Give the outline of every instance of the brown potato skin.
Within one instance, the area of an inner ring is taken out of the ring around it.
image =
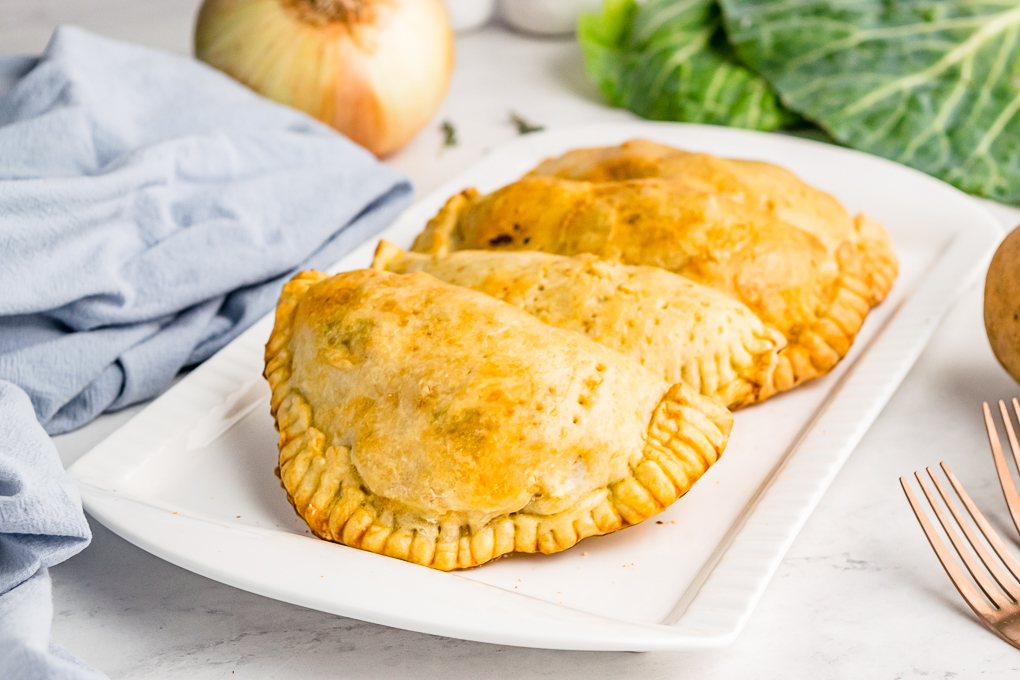
[[[1011,232],[1000,244],[991,261],[986,278],[984,298],[984,318],[987,335],[995,356],[1010,375],[1020,383],[1020,226]]]

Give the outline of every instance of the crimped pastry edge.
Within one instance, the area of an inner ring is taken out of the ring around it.
[[[855,227],[862,238],[857,242],[844,242],[836,253],[840,273],[836,285],[835,295],[823,314],[791,340],[789,345],[779,352],[779,364],[774,374],[775,392],[781,392],[828,373],[847,354],[870,310],[884,300],[892,286],[898,273],[898,262],[892,247],[891,240],[883,226],[859,214],[855,219]]]
[[[296,275],[283,289],[272,334],[266,346],[266,376],[272,390],[271,409],[279,435],[279,477],[293,507],[318,537],[445,571],[474,567],[511,552],[550,554],[569,548],[588,536],[605,534],[647,520],[681,497],[723,453],[732,423],[732,415],[717,401],[701,396],[682,383],[671,386],[654,410],[641,459],[631,467],[631,475],[587,494],[568,508],[551,516],[520,512],[497,516],[479,527],[441,520],[409,522],[389,509],[384,499],[374,496],[353,475],[341,480],[338,470],[352,469],[348,447],[325,446],[326,435],[315,426],[312,410],[304,396],[289,384],[292,356],[289,347],[292,320],[297,306],[310,287],[330,276],[307,270]]]
[[[447,200],[437,214],[429,220],[425,228],[416,238],[411,250],[415,252],[429,254],[443,254],[459,249],[459,243],[455,242],[457,228],[461,214],[471,203],[476,201],[482,196],[476,188],[467,188]]]
[[[868,302],[871,307],[877,306],[886,298],[898,275],[898,259],[895,254],[891,238],[884,226],[860,213],[854,219],[855,229],[861,238],[857,246],[857,256],[861,264],[860,270],[857,275],[864,281],[868,288],[869,294]]]

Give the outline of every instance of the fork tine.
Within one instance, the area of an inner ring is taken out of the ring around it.
[[[935,471],[930,467],[926,467],[928,474],[959,527],[977,554],[980,561],[985,566],[1001,589],[1006,592],[1013,602],[1020,602],[1020,588],[998,565],[987,551],[963,516],[955,502],[935,474]],[[987,533],[992,534],[999,538],[990,527],[988,532],[983,527],[978,526],[982,533],[988,538]],[[943,469],[947,471],[948,467],[943,462]]]
[[[983,407],[985,422],[996,470],[1009,511],[1014,524],[1020,533],[1020,497],[1015,486],[1003,453],[995,424],[990,412],[987,402],[983,402]],[[1016,437],[1012,430],[1012,426],[1004,403],[1000,399],[999,406],[1007,426],[1007,434],[1012,436],[1011,445],[1016,441]]]
[[[987,598],[994,604],[997,609],[1001,609],[1008,601],[989,578],[962,541],[949,520],[935,499],[933,494],[919,472],[915,472],[915,476],[921,487],[939,522],[963,563]]]
[[[970,582],[966,575],[952,557],[948,549],[940,538],[908,484],[906,478],[900,476],[900,481],[911,507],[939,561],[957,590],[971,608],[982,620],[987,622],[988,618],[994,615],[994,611]]]
[[[1020,563],[973,502],[971,498],[946,463],[942,461],[941,466],[948,479],[970,515],[996,554],[1013,576],[1020,582]]]
[[[1007,433],[1014,462],[1017,468],[1020,472],[1020,445],[1017,440],[1012,423],[1012,419],[1009,415],[1004,405],[1000,402],[1000,408],[1006,427]],[[1020,502],[1012,503],[1007,498],[1007,504],[1014,522],[1020,532]],[[1015,396],[1012,400],[1013,409],[1020,422],[1020,403]],[[1010,485],[1014,490],[1013,499],[1018,498],[1012,483],[1012,478],[1010,478]]]
[[[1002,414],[1011,450],[1015,461],[1020,463],[1020,447],[1012,424],[1012,420],[1008,413],[1006,406],[1001,399],[999,402],[1000,413]],[[1020,418],[1020,404],[1018,404],[1017,399],[1013,398],[1012,400],[1014,407],[1018,414],[1018,418]]]
[[[1020,458],[1017,457],[1020,453],[1016,445],[1016,441],[1015,437],[1011,441],[1011,446],[1014,455],[1014,459],[1017,464],[1020,464]],[[1020,418],[1020,401],[1015,397],[1011,400],[1015,412],[1019,420]]]

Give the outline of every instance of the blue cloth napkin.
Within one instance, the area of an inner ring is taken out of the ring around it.
[[[48,568],[77,553],[88,544],[91,534],[82,511],[78,491],[65,475],[52,442],[37,422],[28,395],[11,383],[0,381],[0,676],[8,680],[39,680],[47,678],[102,678],[99,673],[89,668],[49,640],[52,611]]]
[[[326,267],[388,223],[405,207],[412,193],[408,181],[355,144],[300,112],[268,102],[223,74],[194,60],[104,39],[76,28],[60,27],[41,58],[0,100],[0,339],[0,376],[27,391],[39,420],[50,434],[74,429],[101,413],[156,396],[182,367],[202,361],[273,307],[283,282],[301,268]]]
[[[271,309],[284,282],[301,269],[327,267],[389,222],[410,202],[411,186],[401,174],[378,163],[368,152],[302,113],[269,102],[220,73],[194,60],[108,40],[76,28],[60,27],[41,58],[0,58],[0,674],[4,678],[84,678],[101,677],[47,640],[52,613],[47,568],[82,549],[91,539],[76,491],[63,474],[56,452],[46,435],[76,428],[103,412],[158,395],[182,367],[202,361]]]

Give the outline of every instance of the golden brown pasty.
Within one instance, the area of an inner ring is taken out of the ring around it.
[[[840,257],[847,262],[855,258],[861,260],[859,274],[869,287],[869,303],[873,306],[884,300],[896,277],[898,265],[888,234],[882,226],[863,215],[852,217],[834,197],[804,183],[788,170],[766,162],[719,158],[705,153],[694,153],[646,140],[636,139],[617,146],[573,150],[557,158],[546,160],[530,172],[528,176],[548,176],[595,182],[622,181],[654,177],[681,181],[694,189],[726,196],[734,201],[769,214],[815,236],[833,254],[843,251]]]
[[[773,377],[777,392],[828,372],[846,354],[872,304],[872,290],[855,250],[847,248],[831,253],[817,237],[719,194],[696,190],[673,180],[650,179],[597,184],[546,177],[525,178],[483,197],[471,188],[451,198],[415,242],[414,251],[433,254],[468,249],[533,250],[570,255],[584,252],[626,264],[658,266],[721,291],[745,303],[766,323],[781,331],[788,340]]]
[[[669,383],[684,382],[705,395],[716,397],[732,409],[764,399],[773,393],[772,377],[785,337],[764,323],[744,304],[720,292],[657,267],[629,266],[606,262],[590,254],[568,257],[532,251],[513,252],[469,250],[431,256],[406,252],[384,239],[378,247],[372,268],[403,274],[423,271],[443,281],[477,290],[520,308],[549,325],[582,333],[599,343],[633,358]]]
[[[296,510],[322,538],[444,570],[473,567],[510,552],[557,552],[588,536],[611,532],[648,518],[683,495],[723,451],[733,419],[715,399],[705,398],[681,383],[672,386],[628,358],[575,333],[550,327],[516,308],[481,293],[444,283],[424,273],[404,275],[361,269],[332,277],[313,271],[300,273],[284,287],[266,354],[265,373],[272,389],[272,407],[280,437],[279,476]]]

